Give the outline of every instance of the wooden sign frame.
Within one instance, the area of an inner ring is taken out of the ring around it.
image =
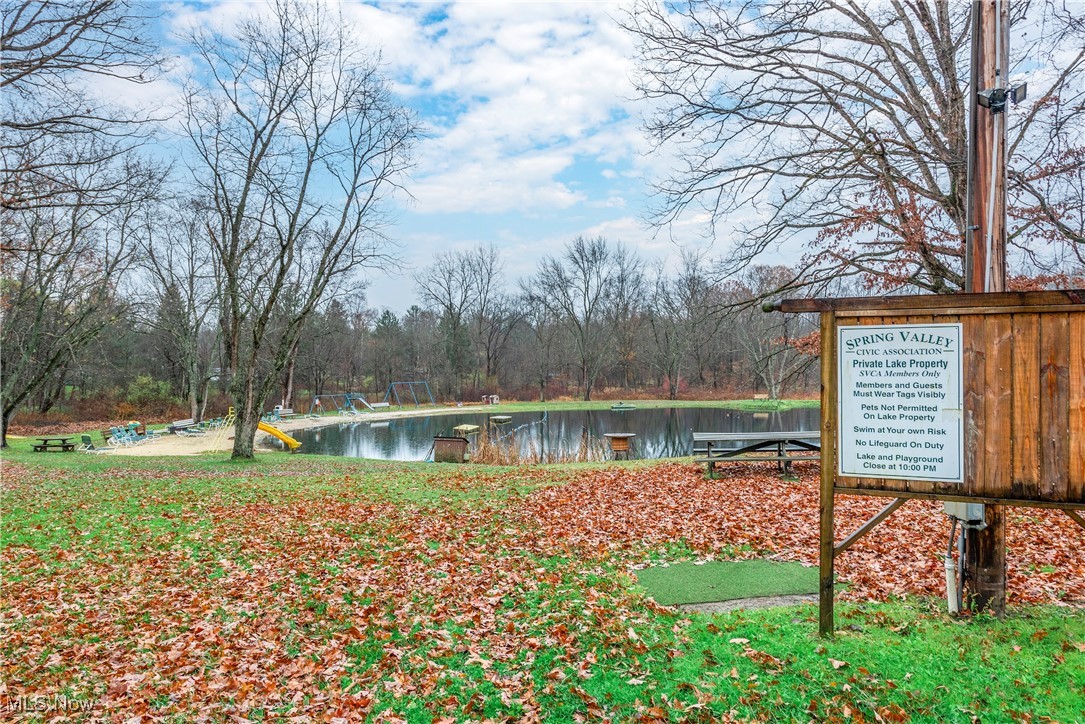
[[[820,514],[820,628],[823,635],[833,632],[834,560],[863,535],[912,498],[1061,509],[1085,528],[1085,519],[1076,511],[1085,510],[1085,289],[1037,292],[907,296],[899,297],[783,300],[772,307],[778,311],[821,314],[822,448]],[[856,325],[926,325],[961,324],[962,333],[963,435],[963,482],[844,477],[838,473],[838,327]],[[837,545],[834,536],[834,503],[836,494],[882,496],[895,498],[885,509]]]

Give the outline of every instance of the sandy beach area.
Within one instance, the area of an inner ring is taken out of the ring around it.
[[[229,451],[233,445],[234,431],[231,427],[223,430],[210,430],[201,435],[164,435],[155,441],[131,446],[114,448],[114,454],[134,456],[161,456],[194,455],[217,451]],[[485,411],[486,407],[477,405],[451,408],[426,408],[366,413],[356,416],[325,415],[319,418],[312,418],[301,415],[293,419],[270,424],[288,434],[294,431],[357,422],[372,422],[399,418]],[[274,438],[262,431],[257,431],[255,443],[256,452],[279,450],[270,443]]]

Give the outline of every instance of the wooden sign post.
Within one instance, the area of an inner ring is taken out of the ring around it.
[[[824,636],[833,632],[834,560],[855,542],[911,498],[1003,505],[1060,508],[1085,528],[1080,511],[1085,509],[1085,290],[1041,292],[869,298],[784,300],[773,307],[784,312],[818,312],[821,316],[822,445],[820,519],[820,631]],[[894,498],[880,513],[837,545],[834,533],[834,500],[839,493]]]

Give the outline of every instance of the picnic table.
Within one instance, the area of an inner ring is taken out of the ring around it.
[[[720,462],[763,461],[776,462],[780,471],[789,472],[794,461],[820,461],[820,431],[783,431],[742,433],[734,432],[693,432],[693,450],[696,462],[705,462],[707,477],[713,478],[715,464]]]
[[[71,452],[75,450],[75,444],[71,441],[75,438],[70,436],[64,437],[38,437],[39,443],[33,445],[34,452],[46,452],[50,451]]]

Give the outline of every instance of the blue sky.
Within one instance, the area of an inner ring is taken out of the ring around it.
[[[643,105],[634,99],[632,41],[615,23],[623,5],[611,2],[372,3],[344,0],[337,5],[365,43],[380,51],[385,70],[402,102],[417,113],[427,132],[416,151],[416,165],[405,185],[410,194],[394,201],[395,223],[389,230],[406,268],[397,274],[372,273],[368,296],[370,306],[401,312],[417,301],[410,273],[427,265],[435,252],[492,242],[503,254],[510,286],[531,273],[542,255],[556,253],[575,235],[601,235],[637,248],[648,260],[675,258],[679,248],[670,239],[674,228],[659,234],[646,224],[651,179],[666,170],[666,160],[652,154],[639,128]],[[163,41],[174,68],[154,87],[141,91],[142,100],[169,105],[190,65],[185,46],[170,38],[195,24],[228,28],[240,18],[267,8],[261,0],[177,3],[160,4]],[[705,245],[700,219],[688,221],[688,244]]]

